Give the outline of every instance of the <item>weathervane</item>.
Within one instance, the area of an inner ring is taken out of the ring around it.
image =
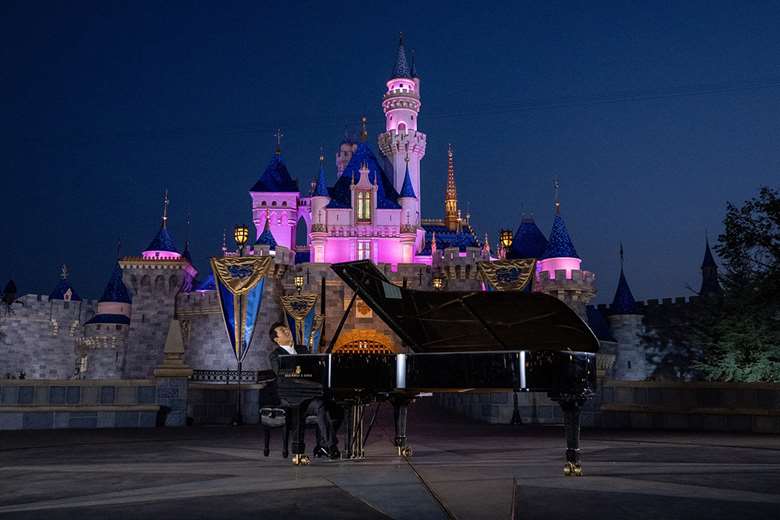
[[[274,135],[276,139],[276,146],[275,151],[276,155],[280,155],[281,153],[281,140],[284,135],[281,130],[282,129],[278,128],[275,133]]]

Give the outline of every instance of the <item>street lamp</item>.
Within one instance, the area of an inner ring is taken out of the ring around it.
[[[500,233],[500,240],[503,247],[507,250],[511,247],[513,240],[513,235],[511,230],[507,229],[502,229]]]
[[[239,255],[243,256],[244,251],[244,247],[248,241],[249,237],[249,230],[248,226],[241,224],[243,225],[236,225],[234,228],[234,239],[239,248]]]
[[[298,294],[300,294],[304,286],[304,278],[303,274],[299,273],[295,275],[294,280],[294,285],[296,289]]]

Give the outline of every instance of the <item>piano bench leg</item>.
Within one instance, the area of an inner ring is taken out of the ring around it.
[[[283,458],[288,458],[289,454],[289,428],[288,424],[283,425],[282,440],[282,452]]]
[[[266,426],[263,427],[264,433],[264,448],[263,453],[265,457],[268,457],[270,453],[270,428]]]

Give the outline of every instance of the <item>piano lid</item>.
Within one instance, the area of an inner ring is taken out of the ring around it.
[[[450,291],[423,291],[402,288],[393,284],[368,260],[332,264],[331,267],[358,296],[415,352],[438,352],[516,350],[567,350],[587,352],[597,352],[599,344],[598,339],[583,320],[563,302],[552,296],[540,293],[527,293],[516,291],[493,292],[477,291],[460,292]]]

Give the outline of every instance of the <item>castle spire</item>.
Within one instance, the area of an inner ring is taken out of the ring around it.
[[[400,197],[416,198],[408,167],[409,159],[407,153],[406,160],[406,164],[404,180],[400,194],[399,193]]]
[[[168,214],[169,200],[167,187],[164,192],[163,210],[162,221],[162,228],[165,229],[167,228]]]
[[[449,144],[447,154],[448,161],[447,168],[447,185],[445,197],[445,226],[451,231],[457,231],[459,221],[457,203],[457,191],[455,179],[455,172],[453,151],[451,144]]]
[[[631,291],[624,274],[624,254],[622,242],[621,241],[619,250],[620,258],[620,262],[621,266],[619,280],[610,310],[612,314],[617,315],[637,314],[637,309],[636,302]]]
[[[366,142],[368,137],[367,126],[366,128],[367,118],[364,116],[361,117],[361,121],[360,142],[362,143]]]
[[[403,39],[403,34],[402,31],[399,35],[399,42],[396,60],[392,73],[392,78],[411,78],[411,72],[408,65]]]
[[[701,296],[722,295],[722,288],[719,283],[718,268],[710,248],[708,238],[705,234],[705,254],[701,265],[702,281],[699,293]]]
[[[324,156],[323,147],[321,147],[320,152],[319,161],[320,159],[320,166],[317,179],[313,190],[311,195],[315,197],[320,196],[328,197],[329,195],[326,182],[326,178],[324,164],[325,157]]]
[[[280,156],[281,154],[281,140],[284,135],[281,130],[282,129],[278,128],[275,133],[274,135],[276,139],[275,154],[275,155]]]

